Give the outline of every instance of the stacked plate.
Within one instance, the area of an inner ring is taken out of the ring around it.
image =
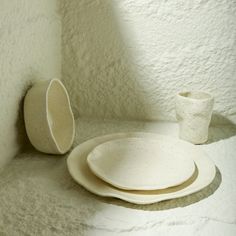
[[[200,147],[181,140],[162,135],[147,133],[121,133],[108,135],[94,138],[78,146],[72,151],[67,160],[68,169],[74,180],[91,192],[101,196],[110,197],[115,197],[132,203],[141,204],[148,204],[170,199],[181,197],[191,194],[200,190],[207,186],[213,181],[216,172],[214,164],[201,149]]]

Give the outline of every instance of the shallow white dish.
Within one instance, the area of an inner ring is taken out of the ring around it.
[[[68,157],[67,164],[69,172],[74,180],[89,191],[100,196],[118,198],[132,203],[141,204],[149,204],[159,202],[165,200],[182,197],[196,192],[207,186],[213,181],[216,172],[215,165],[201,149],[189,143],[169,137],[165,136],[165,138],[176,142],[176,146],[180,141],[185,147],[185,151],[194,159],[196,166],[196,171],[190,179],[184,183],[175,187],[160,190],[146,191],[130,191],[118,189],[101,180],[92,173],[87,164],[87,155],[98,145],[107,141],[120,138],[132,137],[153,138],[158,138],[160,135],[149,133],[121,133],[117,134],[112,134],[94,138],[85,142],[73,149],[73,150]]]
[[[159,136],[154,139],[146,138],[123,138],[109,141],[101,144],[94,148],[92,152],[88,156],[87,161],[90,168],[95,175],[110,184],[116,187],[127,190],[152,190],[168,188],[181,184],[190,178],[193,174],[195,170],[195,165],[193,159],[184,150],[184,148],[181,141],[178,145],[175,145],[176,142],[166,138],[165,136]]]

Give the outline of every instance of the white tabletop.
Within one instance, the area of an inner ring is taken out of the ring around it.
[[[142,235],[208,235],[221,236],[236,235],[236,129],[227,125],[220,127],[211,127],[210,132],[210,139],[207,144],[201,146],[215,163],[218,169],[216,177],[210,186],[195,194],[181,198],[150,205],[142,206],[127,203],[120,200],[97,197],[74,182],[67,171],[66,162],[66,156],[45,155],[33,150],[28,151],[17,156],[0,175],[0,235],[14,236],[29,235],[45,236],[62,235],[86,235],[93,236],[133,235],[137,236]],[[78,120],[76,138],[74,146],[92,137],[115,132],[138,131],[144,131],[177,136],[178,130],[177,124],[164,122],[135,122]]]

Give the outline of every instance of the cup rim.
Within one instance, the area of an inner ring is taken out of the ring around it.
[[[214,99],[212,95],[210,93],[198,90],[188,90],[186,91],[178,92],[177,95],[178,96],[184,99],[188,100],[199,101],[199,102],[203,101],[207,101],[212,100]],[[197,94],[201,95],[199,94],[206,96],[205,98],[197,98],[185,96],[188,94]]]

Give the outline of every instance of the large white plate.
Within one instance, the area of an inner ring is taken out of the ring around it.
[[[131,137],[154,138],[161,137],[157,134],[147,133],[120,133],[118,134],[113,134],[94,138],[79,145],[71,152],[67,160],[68,169],[73,179],[89,191],[100,196],[118,198],[132,203],[141,204],[148,204],[181,197],[197,192],[210,184],[214,179],[216,171],[214,164],[201,149],[199,146],[195,146],[184,141],[175,139],[168,137],[171,141],[177,145],[180,141],[185,146],[184,151],[192,157],[196,165],[196,170],[193,176],[189,180],[182,184],[175,187],[160,190],[144,191],[133,191],[121,190],[116,188],[101,180],[92,173],[87,164],[87,155],[98,145],[107,141],[120,138]]]
[[[168,188],[181,184],[190,178],[193,174],[195,170],[195,165],[193,159],[184,150],[183,142],[178,142],[178,145],[170,139],[165,136],[159,136],[154,139],[146,138],[124,138],[113,140],[100,144],[91,151],[87,158],[88,165],[94,174],[106,182],[121,189],[130,190],[154,190]]]

